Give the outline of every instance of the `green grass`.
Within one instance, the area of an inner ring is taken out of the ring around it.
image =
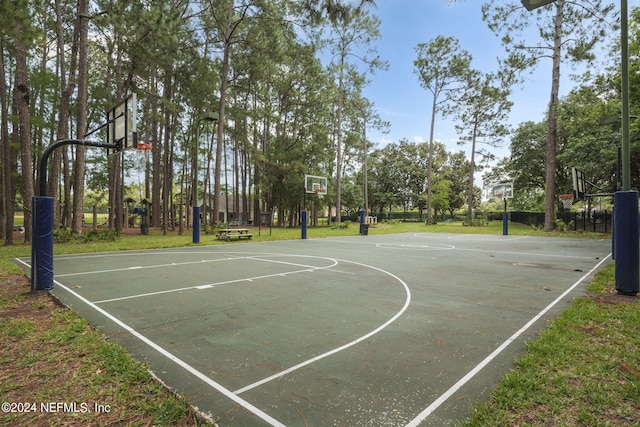
[[[0,358],[0,393],[6,402],[35,403],[38,411],[7,413],[0,417],[0,426],[27,425],[90,425],[163,426],[184,425],[195,426],[204,424],[196,419],[186,400],[173,395],[150,374],[147,366],[138,362],[116,343],[104,339],[101,333],[71,311],[57,306],[47,295],[33,295],[25,298],[20,292],[10,297],[8,288],[20,283],[4,284],[2,289],[5,304],[0,308],[0,341],[4,344]],[[57,402],[85,404],[88,411],[47,413],[40,410],[40,403]],[[96,403],[109,412],[94,413]]]
[[[526,354],[516,360],[514,369],[507,373],[486,402],[475,408],[472,417],[462,426],[513,425],[565,426],[574,425],[596,426],[615,425],[640,425],[640,305],[637,298],[616,295],[613,291],[614,285],[614,263],[599,271],[589,288],[591,294],[576,301],[547,327],[535,340],[529,343]]]

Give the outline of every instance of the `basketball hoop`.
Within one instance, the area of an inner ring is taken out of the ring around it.
[[[151,144],[140,142],[138,142],[136,147],[134,148],[137,150],[143,151],[147,151],[152,150],[153,146]]]
[[[563,194],[559,196],[559,198],[562,203],[564,208],[566,209],[570,209],[573,204],[574,200],[574,195],[572,194]]]
[[[501,194],[494,194],[494,198],[495,198],[499,201],[501,200],[503,195]]]
[[[318,198],[319,200],[323,199],[325,194],[327,193],[320,189],[315,189],[314,191]]]

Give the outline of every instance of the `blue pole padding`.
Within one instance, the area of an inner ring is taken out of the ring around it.
[[[616,237],[615,216],[615,205],[612,209],[612,260],[616,260],[615,255]]]
[[[54,286],[53,249],[54,217],[54,199],[51,197],[34,196],[32,199],[32,243],[31,292],[53,290]]]
[[[615,265],[615,283],[617,293],[628,295],[634,295],[638,293],[640,282],[640,234],[638,216],[638,191],[619,191],[614,194],[614,200],[615,254],[616,258]]]
[[[360,224],[365,224],[365,212],[366,214],[365,210],[360,210]]]
[[[301,220],[301,239],[307,239],[307,212],[306,210],[302,210],[301,215],[302,213]]]
[[[503,212],[502,214],[503,228],[503,235],[508,235],[508,214],[507,212]]]
[[[194,206],[193,209],[193,229],[192,231],[193,237],[192,239],[193,243],[200,243],[200,206]]]

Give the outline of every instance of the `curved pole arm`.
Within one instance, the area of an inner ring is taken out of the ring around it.
[[[39,184],[39,196],[46,196],[47,170],[48,160],[53,151],[61,146],[72,145],[77,145],[97,147],[111,149],[119,149],[117,144],[104,143],[93,141],[73,139],[66,139],[57,141],[46,148],[41,157],[38,170]]]

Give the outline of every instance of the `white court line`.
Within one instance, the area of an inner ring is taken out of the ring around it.
[[[492,237],[485,237],[488,235],[474,234],[466,234],[464,235],[452,235],[446,238],[452,240],[468,240],[476,242],[480,241],[493,242],[499,242],[519,240],[526,239],[530,236],[511,236],[495,235]],[[421,233],[416,233],[415,236],[420,236]]]
[[[332,259],[336,263],[343,262],[370,268],[388,275],[400,282],[405,290],[406,296],[404,305],[397,313],[384,323],[370,332],[344,345],[334,349],[259,381],[232,392],[160,346],[98,306],[57,281],[55,283],[95,310],[102,314],[143,342],[215,389],[225,396],[273,426],[286,426],[238,396],[240,394],[295,371],[353,346],[367,339],[383,330],[400,317],[409,307],[411,300],[411,292],[407,284],[396,275],[380,268],[357,262]],[[322,267],[314,270],[330,268]],[[24,265],[30,266],[20,260]]]
[[[246,258],[264,262],[273,263],[278,263],[296,266],[310,267],[312,266],[306,266],[302,264],[290,263],[291,262],[278,261],[271,259],[265,259],[261,257],[268,255],[273,256],[276,254],[267,254],[263,255],[257,255]],[[308,257],[325,259],[334,261],[336,263],[327,267],[317,268],[313,268],[312,271],[331,268],[337,265],[337,261],[332,258],[322,257],[318,257],[306,255],[292,255],[284,254],[284,256],[289,256]],[[333,268],[332,272],[348,275],[354,275],[355,273],[348,272],[334,269]]]
[[[481,249],[469,249],[457,247],[456,250],[463,251],[476,252],[498,254],[514,255],[531,256],[546,257],[557,258],[580,259],[587,259],[592,260],[595,258],[592,256],[581,256],[565,255],[549,253],[536,253],[526,252],[504,251],[500,251]]]
[[[439,251],[450,250],[455,249],[455,246],[436,243],[437,244],[430,244],[408,243],[377,243],[376,247],[384,249],[402,250],[421,251]]]
[[[422,248],[417,247],[413,248],[409,247],[402,247],[402,245],[408,246],[411,244],[404,243],[382,242],[367,242],[367,243],[383,249],[403,250],[414,250],[412,251],[424,250],[435,251],[440,250],[442,251],[454,249],[460,251],[487,253],[495,254],[516,255],[538,257],[566,258],[569,259],[582,259],[593,260],[593,256],[581,256],[565,255],[549,253],[535,253],[527,252],[505,251],[501,251],[481,249],[462,248],[451,245],[437,244],[432,244],[432,248],[427,244]],[[526,238],[528,236],[523,236],[521,237],[515,237],[511,240]],[[344,241],[348,243],[361,243],[363,242],[358,242]],[[442,239],[455,240],[455,239],[442,237]],[[439,248],[434,245],[441,245],[444,246]],[[494,240],[485,240],[489,242]],[[414,244],[418,246],[421,244]],[[417,233],[415,236],[419,236]]]
[[[245,400],[236,395],[232,392],[221,385],[154,342],[114,316],[59,282],[54,279],[54,283],[62,288],[116,324],[121,327],[144,343],[178,365],[228,398],[268,423],[272,426],[281,427],[286,427],[285,425]],[[31,266],[18,259],[18,261],[29,267]]]
[[[564,298],[605,262],[612,255],[609,254],[584,275],[569,288],[510,337],[488,356],[437,399],[415,418],[405,426],[408,427],[416,427],[436,410],[469,381],[479,372],[508,347],[511,343],[517,339],[545,314]]]
[[[202,285],[198,285],[187,287],[153,292],[133,295],[109,299],[94,301],[95,304],[100,304],[131,299],[146,297],[170,293],[181,292],[187,290],[192,290],[196,289],[198,290],[209,289],[220,285],[244,282],[264,279],[279,276],[283,277],[287,275],[314,271],[318,269],[308,269],[304,270],[298,270],[285,273],[276,273],[268,275],[257,276],[251,277],[211,283]]]
[[[246,281],[250,282],[278,276],[284,277],[288,275],[308,272],[312,272],[318,270],[329,269],[339,264],[336,260],[324,257],[316,257],[333,261],[334,262],[330,266],[318,267],[281,261],[273,261],[274,263],[287,264],[300,267],[305,267],[304,269],[291,271],[284,273],[276,273],[265,275],[236,279],[186,287],[161,291],[131,295],[123,297],[94,301],[95,304],[100,304],[131,299],[158,295],[196,289],[200,290],[209,289],[220,285],[244,282]],[[246,257],[242,258],[238,257],[229,258],[229,260],[252,259],[267,262],[272,262],[269,260],[261,259],[254,257]]]
[[[231,258],[226,258],[210,260],[203,260],[183,262],[179,263],[173,262],[169,263],[152,265],[146,266],[133,266],[114,269],[102,270],[87,271],[74,273],[60,274],[56,274],[56,277],[67,277],[85,275],[110,273],[124,271],[128,271],[136,269],[144,269],[163,268],[171,266],[180,266],[197,264],[217,262],[241,259],[236,257],[229,257]]]
[[[373,269],[388,275],[401,283],[405,289],[406,295],[405,302],[402,308],[391,318],[377,328],[367,334],[339,347],[317,356],[259,381],[234,391],[237,395],[274,380],[281,378],[286,375],[313,363],[337,353],[355,345],[367,339],[381,331],[391,324],[405,312],[409,306],[411,301],[411,292],[409,287],[404,281],[394,274],[380,268],[365,264],[351,261],[339,260],[338,261],[357,265]]]

